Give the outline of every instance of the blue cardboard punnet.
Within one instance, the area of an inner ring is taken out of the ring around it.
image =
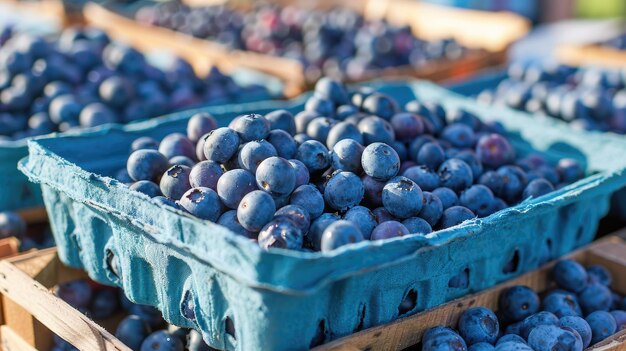
[[[40,186],[38,184],[30,182],[17,168],[18,161],[28,155],[28,139],[22,139],[14,141],[4,141],[0,140],[0,211],[13,210],[21,210],[33,208],[43,207],[44,203],[42,198]],[[282,86],[277,79],[273,78],[261,73],[248,70],[238,70],[231,73],[234,79],[244,85],[250,85],[254,84],[266,86],[269,91],[259,91],[242,97],[241,101],[245,102],[266,100],[273,97],[277,98],[281,96]],[[218,100],[206,105],[211,106],[221,105],[234,102],[225,100]],[[108,126],[95,127],[94,130],[107,130]],[[70,132],[73,134],[79,134],[84,131],[80,131]]]
[[[448,106],[462,106],[486,120],[496,119],[504,124],[517,151],[522,154],[535,150],[546,153],[550,158],[575,157],[586,165],[588,177],[547,195],[529,200],[485,218],[468,221],[458,226],[423,236],[407,236],[384,241],[362,242],[325,253],[301,252],[276,249],[263,252],[255,242],[230,232],[225,228],[161,206],[110,177],[124,165],[131,142],[141,134],[160,138],[174,131],[183,131],[192,111],[175,114],[165,118],[127,126],[112,126],[80,135],[34,140],[29,143],[29,156],[20,162],[20,169],[32,180],[42,184],[43,194],[61,259],[65,264],[86,269],[90,276],[99,282],[122,286],[131,301],[157,306],[170,323],[202,331],[205,340],[215,348],[231,350],[300,350],[440,304],[473,291],[478,291],[537,267],[546,259],[560,256],[593,240],[599,219],[608,211],[610,194],[626,183],[625,139],[573,131],[550,121],[539,121],[509,109],[482,106],[429,83],[419,82],[387,82],[375,86],[403,103],[415,98],[437,101]],[[207,108],[224,126],[235,116],[246,112],[265,113],[276,108],[303,109],[303,97],[290,102],[268,102]],[[467,276],[467,284],[449,288],[449,281],[460,274]]]
[[[506,71],[500,70],[493,70],[486,73],[480,74],[467,79],[453,82],[445,86],[452,91],[461,95],[475,97],[483,91],[496,89],[500,82],[507,78]],[[623,220],[626,220],[626,188],[625,188],[615,192],[612,198],[610,211],[612,215],[616,216]],[[558,123],[567,124],[567,122],[562,121],[558,121]],[[604,134],[601,132],[589,132],[593,133]]]

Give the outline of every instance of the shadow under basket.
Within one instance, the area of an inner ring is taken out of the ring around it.
[[[448,108],[463,107],[485,121],[497,119],[507,129],[511,141],[520,156],[532,152],[541,152],[553,162],[562,157],[574,157],[585,165],[588,177],[537,199],[530,199],[485,218],[466,221],[460,225],[424,236],[410,235],[389,240],[361,242],[324,253],[301,252],[276,249],[264,251],[256,244],[220,226],[165,207],[109,177],[125,165],[130,145],[139,135],[160,138],[174,131],[183,131],[194,110],[126,127],[115,126],[82,135],[33,140],[29,143],[30,156],[20,162],[20,168],[32,180],[41,183],[61,261],[73,267],[84,268],[93,279],[102,283],[122,286],[130,301],[157,306],[169,323],[200,330],[206,342],[216,348],[230,350],[302,350],[439,305],[472,292],[479,291],[538,267],[551,258],[559,257],[593,241],[599,220],[608,212],[610,195],[626,183],[625,140],[572,131],[564,125],[530,119],[527,115],[507,109],[483,106],[426,82],[369,83],[403,104],[414,99],[437,102]],[[241,113],[265,113],[282,107],[295,112],[303,109],[305,96],[292,101],[256,103],[206,108],[223,125]]]

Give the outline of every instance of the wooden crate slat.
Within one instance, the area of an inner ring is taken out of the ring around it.
[[[0,325],[0,344],[3,351],[39,351],[32,346],[27,342],[23,339],[9,327],[5,325]]]

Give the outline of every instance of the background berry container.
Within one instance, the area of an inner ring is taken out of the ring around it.
[[[483,91],[489,89],[495,89],[501,81],[507,78],[507,74],[505,70],[495,69],[479,74],[467,79],[463,79],[456,81],[452,81],[444,86],[455,93],[470,97],[475,97]],[[626,189],[622,189],[614,194],[611,201],[611,215],[615,216],[621,220],[626,220]],[[560,121],[553,119],[556,123],[568,126],[567,122]],[[621,136],[617,134],[609,133],[616,138],[622,138],[626,139],[626,136]],[[602,137],[603,133],[599,132],[587,132],[590,133],[596,133],[598,137]],[[626,62],[626,56],[625,58],[623,62]],[[606,50],[614,50],[610,48]],[[606,49],[602,47],[600,49]]]
[[[417,68],[407,66],[367,71],[352,83],[383,77],[413,77],[438,81],[454,77],[467,76],[482,69],[503,64],[506,60],[506,51],[509,45],[526,34],[531,26],[525,18],[509,12],[491,13],[482,11],[458,9],[408,0],[352,0],[348,1],[330,0],[317,1],[273,0],[268,3],[326,10],[339,6],[352,8],[368,19],[384,19],[395,25],[408,25],[419,38],[429,40],[453,38],[467,48],[474,49],[458,60],[438,59]],[[92,3],[85,6],[84,14],[86,22],[105,29],[111,36],[130,41],[134,44],[149,47],[159,46],[172,49],[202,70],[206,65],[206,58],[217,61],[219,66],[226,71],[234,67],[246,67],[280,77],[285,84],[286,96],[294,97],[311,87],[313,82],[307,81],[303,65],[298,60],[241,50],[233,50],[217,42],[198,38],[163,27],[145,25],[133,20],[134,12],[142,6],[159,3],[152,1],[141,1],[129,6],[121,6],[112,2],[102,4]],[[182,2],[194,6],[222,4],[239,11],[249,11],[255,2],[247,0],[187,0]]]
[[[34,140],[29,143],[30,156],[20,162],[20,168],[32,180],[41,183],[61,261],[73,267],[84,268],[94,280],[107,284],[122,285],[131,301],[157,306],[171,324],[202,330],[206,342],[214,347],[229,350],[266,350],[303,349],[370,327],[386,323],[399,318],[399,306],[408,299],[416,302],[405,314],[412,314],[475,291],[484,289],[524,272],[537,268],[545,255],[537,248],[548,247],[550,257],[558,257],[593,241],[599,220],[608,212],[610,194],[626,183],[626,159],[621,157],[626,144],[621,138],[574,132],[559,124],[532,120],[528,116],[508,109],[483,106],[429,83],[388,83],[373,86],[403,104],[415,98],[439,102],[447,107],[461,106],[485,120],[497,119],[503,123],[517,152],[545,151],[548,158],[574,157],[586,165],[588,177],[545,196],[527,201],[489,216],[424,236],[407,236],[385,241],[363,242],[326,253],[312,253],[277,250],[263,251],[258,245],[219,226],[163,207],[109,177],[124,164],[131,142],[141,134],[159,138],[175,131],[184,130],[187,120],[196,110],[172,115],[166,118],[127,126],[114,126],[80,135]],[[291,101],[222,106],[205,109],[226,124],[234,117],[245,112],[265,113],[278,108],[301,110],[305,99]],[[469,274],[467,288],[448,288],[449,280],[461,273]],[[186,319],[181,312],[181,304],[193,301],[195,319]]]

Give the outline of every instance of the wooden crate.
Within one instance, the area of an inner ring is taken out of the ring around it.
[[[30,12],[53,19],[59,20],[61,26],[66,27],[83,24],[84,23],[83,19],[82,12],[78,7],[78,9],[66,6],[62,0],[1,0],[2,3],[8,4],[17,9],[17,10]]]
[[[613,68],[626,68],[626,50],[620,50],[613,48],[592,44],[593,45],[564,45],[558,48],[556,53],[559,61],[566,64],[576,66],[599,66]]]
[[[526,285],[537,291],[542,292],[553,286],[549,274],[554,262],[545,265],[539,269],[481,292],[457,299],[435,308],[380,326],[371,328],[317,347],[314,351],[332,351],[383,350],[401,350],[405,349],[420,350],[419,343],[424,332],[432,327],[440,325],[455,327],[459,317],[466,309],[477,306],[483,306],[496,311],[499,294],[506,288],[515,285]],[[596,264],[601,264],[611,271],[614,279],[612,288],[621,294],[626,294],[626,229],[617,234],[597,241],[582,249],[567,256],[578,261],[585,265]],[[590,350],[626,350],[626,329],[587,349]]]
[[[54,248],[20,255],[0,262],[0,343],[6,350],[49,351],[54,332],[82,350],[128,351],[129,349],[106,330],[112,330],[119,320],[119,316],[103,321],[94,322],[51,293],[49,289],[56,284],[85,277],[85,272],[64,266],[59,260]],[[436,325],[454,326],[460,314],[470,306],[484,306],[495,309],[500,291],[512,285],[523,284],[542,292],[549,287],[548,275],[553,263],[549,263],[538,270],[479,293],[455,300],[439,307],[394,322],[387,325],[371,328],[315,348],[316,351],[342,350],[400,350],[417,344],[425,330]],[[613,235],[600,240],[568,256],[585,264],[602,264],[612,272],[614,277],[614,289],[626,295],[626,241],[621,237],[626,237],[626,230],[618,235]],[[617,350],[626,349],[626,330],[594,346],[593,350]]]
[[[368,80],[383,77],[387,78],[410,77],[421,78],[439,81],[450,78],[466,76],[484,68],[500,65],[506,61],[506,50],[510,44],[527,33],[530,26],[527,20],[511,13],[494,13],[457,9],[422,3],[412,0],[327,0],[314,2],[299,0],[272,0],[281,4],[295,4],[299,6],[312,6],[323,9],[339,5],[352,7],[370,19],[384,18],[397,25],[410,25],[418,36],[425,39],[455,38],[463,45],[475,50],[458,60],[440,60],[429,63],[418,69],[410,67],[401,67],[369,72],[358,80]],[[112,36],[122,40],[126,40],[145,49],[169,49],[190,61],[199,73],[205,72],[210,65],[217,65],[226,72],[241,67],[254,69],[280,78],[285,83],[285,96],[292,97],[311,87],[311,82],[306,82],[303,66],[295,60],[246,51],[231,50],[218,43],[196,38],[164,28],[146,26],[95,3],[85,6],[84,15],[87,23],[103,28]],[[244,11],[250,8],[251,0],[233,0],[226,3],[231,7]],[[202,5],[213,4],[218,0],[186,0],[193,5]]]

